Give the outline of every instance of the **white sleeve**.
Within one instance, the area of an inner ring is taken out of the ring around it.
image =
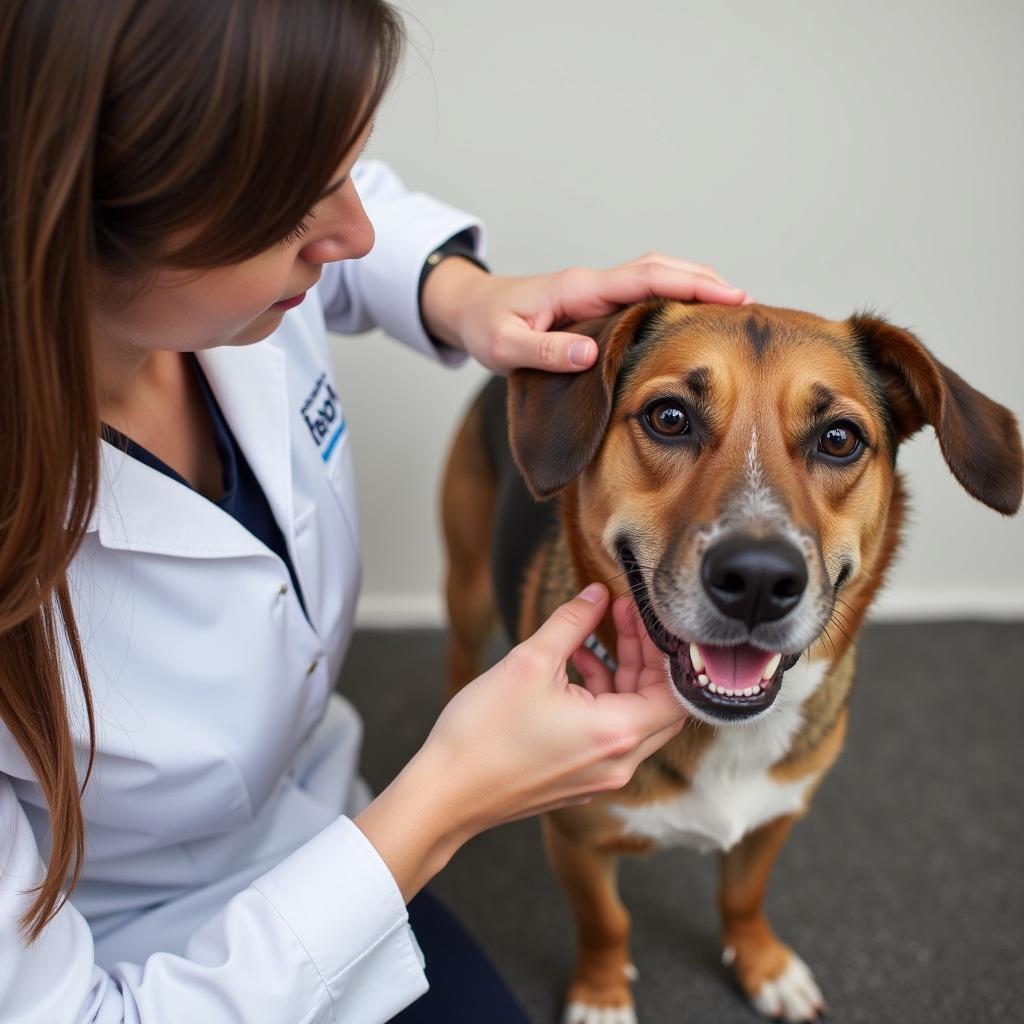
[[[461,362],[466,355],[449,347],[435,348],[424,328],[419,314],[418,284],[427,256],[447,240],[465,230],[471,230],[478,256],[483,256],[485,241],[484,228],[478,219],[422,193],[408,191],[394,172],[381,161],[358,162],[353,172],[353,180],[375,230],[375,243],[369,255],[358,260],[340,261],[325,265],[319,287],[328,329],[344,334],[358,333],[377,327],[422,353],[453,365]]]
[[[362,832],[348,818],[339,819],[227,903],[225,907],[191,936],[184,956],[156,953],[141,964],[118,963],[107,973],[95,964],[91,931],[83,916],[68,902],[33,944],[23,943],[16,922],[31,900],[25,893],[42,879],[42,866],[30,826],[8,780],[0,774],[0,1022],[63,1024],[71,1022],[140,1022],[144,1024],[255,1021],[285,1024],[343,1021],[347,1024],[378,1024],[387,1020],[427,990],[422,958],[409,927],[406,909],[392,876]]]

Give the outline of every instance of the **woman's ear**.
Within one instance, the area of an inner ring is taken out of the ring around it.
[[[1024,457],[1018,424],[1012,412],[980,393],[933,356],[913,333],[873,316],[856,315],[849,319],[863,354],[878,373],[886,393],[898,444],[926,424],[933,426],[948,467],[967,492],[980,501],[1003,514],[1014,514],[1020,507],[1024,485]]]
[[[509,440],[515,462],[534,497],[541,500],[551,497],[577,477],[597,453],[609,422],[616,380],[626,354],[641,329],[662,306],[661,301],[650,301],[629,307],[615,314],[571,326],[566,330],[591,337],[598,343],[599,357],[592,367],[579,373],[558,373],[529,369],[517,370],[509,376],[508,405]]]

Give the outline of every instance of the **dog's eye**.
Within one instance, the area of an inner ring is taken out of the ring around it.
[[[689,430],[689,421],[685,411],[677,402],[670,400],[665,400],[656,403],[647,410],[646,415],[647,422],[657,434],[671,437],[683,435]]]
[[[818,451],[832,458],[845,460],[856,454],[860,450],[862,443],[860,436],[850,423],[839,422],[831,425],[821,434],[818,443]]]

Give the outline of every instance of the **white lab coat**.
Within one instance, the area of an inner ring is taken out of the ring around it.
[[[417,282],[426,256],[450,235],[479,226],[474,218],[405,188],[384,165],[359,166],[355,180],[378,236],[366,259],[325,266],[320,284],[258,345],[211,349],[198,356],[213,391],[282,528],[312,623],[303,614],[283,562],[229,515],[188,489],[103,442],[99,505],[71,571],[74,606],[87,658],[97,725],[96,760],[83,802],[87,828],[85,872],[70,901],[31,947],[22,943],[15,925],[42,873],[48,824],[42,792],[9,733],[0,725],[0,1021],[283,1022],[343,1021],[347,1024],[385,1021],[428,988],[400,892],[384,863],[350,818],[369,798],[356,772],[362,725],[349,703],[329,693],[352,633],[359,578],[358,532],[349,437],[332,378],[325,328],[351,334],[377,325],[427,354],[440,359],[418,319]],[[87,743],[81,699],[72,683],[69,702],[82,767]]]

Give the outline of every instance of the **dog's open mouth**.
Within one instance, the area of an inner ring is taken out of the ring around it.
[[[684,639],[673,634],[664,626],[653,609],[649,593],[634,555],[628,548],[620,548],[620,555],[633,595],[651,639],[669,659],[672,680],[680,694],[691,704],[713,718],[724,721],[736,721],[755,716],[769,708],[777,697],[783,675],[799,658],[798,654],[787,655],[762,649],[747,643],[725,646]]]

